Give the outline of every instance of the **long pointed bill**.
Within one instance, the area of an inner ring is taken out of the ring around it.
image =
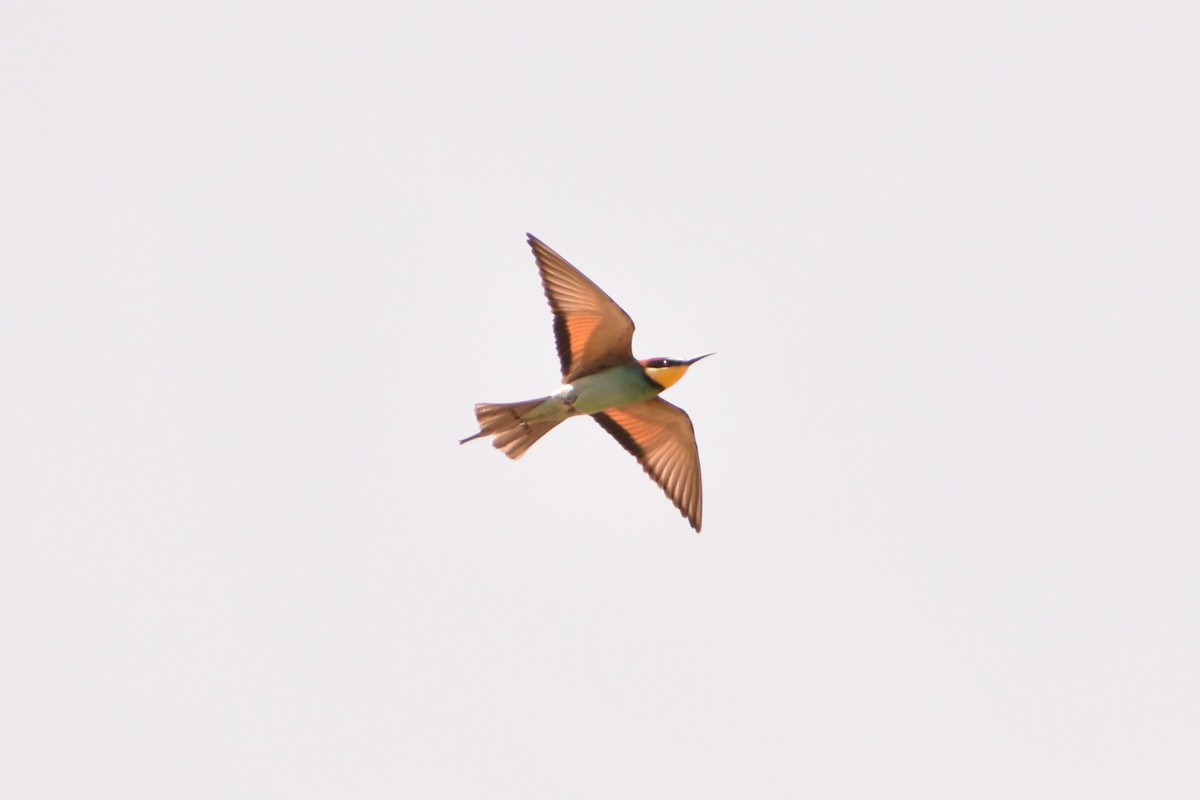
[[[715,354],[716,353],[707,353],[709,354],[702,355],[683,362],[689,366],[703,359]]]

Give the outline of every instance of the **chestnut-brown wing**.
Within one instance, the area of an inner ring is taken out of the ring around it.
[[[528,240],[536,259],[544,290],[554,316],[554,330],[564,383],[632,360],[632,339],[634,324],[629,315],[603,291],[577,269],[530,233]]]
[[[593,416],[625,449],[635,456],[645,471],[662,489],[698,533],[701,528],[702,506],[702,487],[700,463],[693,425],[685,411],[660,398],[655,398],[641,403],[606,410]]]

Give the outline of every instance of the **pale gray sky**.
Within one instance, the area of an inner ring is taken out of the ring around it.
[[[1198,310],[1200,306],[1200,15],[1190,3],[618,4],[218,4],[15,4],[0,15],[0,521],[0,796],[17,798],[480,797],[1192,798],[1200,779]],[[475,401],[525,400],[557,385],[557,358],[526,231],[535,233],[603,286],[637,320],[636,353],[685,357],[716,350],[666,396],[693,415],[705,470],[705,532],[698,537],[628,455],[589,420],[568,422],[514,464],[483,443],[459,448]]]

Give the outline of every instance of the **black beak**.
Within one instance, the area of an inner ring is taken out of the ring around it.
[[[716,353],[707,353],[709,354],[702,355],[686,361],[684,363],[689,366],[703,359],[715,354]]]

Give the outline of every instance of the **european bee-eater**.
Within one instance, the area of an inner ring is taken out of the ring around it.
[[[474,410],[481,430],[459,443],[494,435],[493,445],[512,459],[518,459],[539,439],[569,416],[590,415],[639,461],[645,472],[658,484],[698,533],[701,527],[702,505],[701,469],[693,426],[687,413],[657,396],[680,379],[692,364],[712,353],[686,360],[659,358],[636,360],[632,353],[633,322],[626,312],[586,276],[530,233],[528,239],[536,260],[545,294],[553,313],[553,325],[562,374],[562,386],[546,397],[515,403],[477,403]]]

